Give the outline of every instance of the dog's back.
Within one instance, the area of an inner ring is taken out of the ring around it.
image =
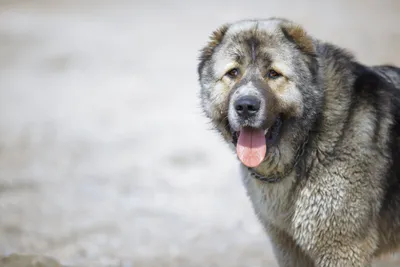
[[[393,122],[390,139],[391,159],[391,166],[388,171],[385,188],[386,193],[382,202],[381,215],[382,219],[379,224],[380,238],[379,247],[375,254],[381,254],[393,251],[400,243],[400,68],[388,65],[374,66],[373,68],[385,82],[385,89],[389,91],[391,99]]]

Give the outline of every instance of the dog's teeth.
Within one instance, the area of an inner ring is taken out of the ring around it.
[[[267,128],[264,132],[264,135],[266,135],[268,131],[268,130]]]

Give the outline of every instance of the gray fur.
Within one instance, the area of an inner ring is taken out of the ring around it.
[[[202,106],[206,115],[228,143],[236,142],[232,133],[244,125],[230,112],[232,99],[239,94],[254,93],[263,100],[263,114],[248,126],[268,129],[279,114],[284,114],[284,122],[277,141],[268,147],[266,158],[254,171],[264,176],[276,176],[278,181],[274,183],[260,181],[251,176],[247,167],[241,165],[243,181],[256,214],[273,242],[276,257],[281,267],[302,266],[328,267],[361,266],[370,266],[373,258],[396,250],[400,243],[400,69],[390,66],[363,66],[344,50],[311,37],[299,26],[287,20],[274,18],[273,19],[240,21],[223,27],[216,31],[200,56],[199,73]],[[265,77],[265,73],[272,67],[280,69],[284,76],[274,80]],[[241,75],[236,79],[228,79],[225,74],[232,65],[241,69]]]

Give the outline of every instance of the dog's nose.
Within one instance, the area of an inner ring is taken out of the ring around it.
[[[257,98],[253,96],[243,96],[235,101],[234,106],[236,111],[238,115],[244,118],[246,118],[250,117],[254,115],[259,111],[260,107],[260,103],[261,101]]]

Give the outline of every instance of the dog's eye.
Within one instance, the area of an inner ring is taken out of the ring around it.
[[[225,74],[229,77],[229,78],[234,79],[238,77],[240,73],[240,70],[238,68],[234,68],[230,70]]]
[[[281,77],[282,75],[276,71],[272,69],[270,70],[269,70],[267,74],[267,78],[271,79],[275,79]]]

